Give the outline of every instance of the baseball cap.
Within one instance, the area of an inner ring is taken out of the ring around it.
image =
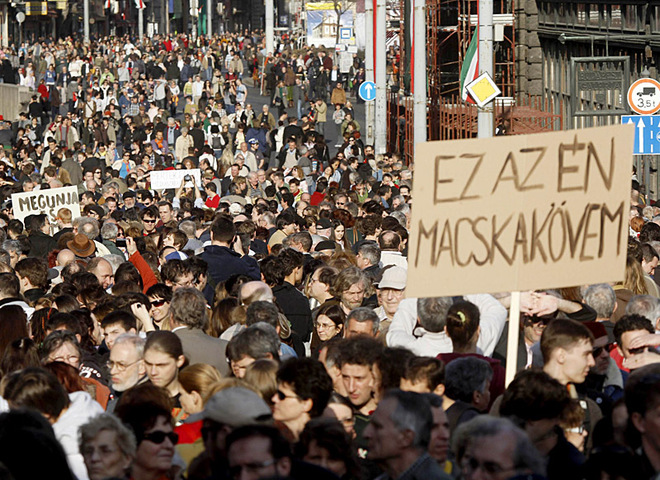
[[[229,208],[229,212],[232,216],[236,216],[240,214],[244,211],[243,207],[238,203],[232,203]]]
[[[336,250],[337,246],[337,245],[334,241],[330,240],[323,240],[316,245],[314,249],[315,252],[319,252],[325,250]]]
[[[222,390],[213,395],[208,401],[203,411],[192,415],[187,418],[186,423],[190,423],[206,419],[234,427],[234,428],[247,425],[272,422],[272,414],[271,410],[265,402],[259,395],[252,391],[242,387],[230,387]]]
[[[324,229],[331,228],[333,225],[329,218],[320,218],[316,223],[316,227],[319,228]]]
[[[169,254],[165,257],[166,261],[173,260],[186,260],[188,257],[185,253],[177,251],[176,251]]]
[[[378,285],[379,289],[389,288],[390,289],[401,290],[405,289],[406,285],[407,275],[407,271],[405,268],[397,266],[393,266],[388,268],[383,271],[382,277]]]

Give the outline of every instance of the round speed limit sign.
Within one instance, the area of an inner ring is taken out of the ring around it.
[[[642,115],[650,115],[660,110],[660,83],[654,79],[648,78],[643,78],[634,82],[629,89],[627,95],[628,103],[632,111]]]

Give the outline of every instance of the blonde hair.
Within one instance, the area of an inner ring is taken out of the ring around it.
[[[270,406],[272,406],[271,400],[273,396],[277,391],[277,378],[276,376],[279,366],[277,362],[271,359],[259,359],[247,367],[244,379],[243,380],[255,388],[266,403]]]
[[[184,390],[189,393],[195,391],[199,393],[202,398],[204,405],[210,397],[209,393],[214,385],[224,378],[217,369],[207,364],[199,363],[185,367],[179,374],[179,381]]]
[[[626,260],[625,277],[623,284],[624,288],[632,291],[634,295],[647,295],[648,293],[644,280],[644,273],[640,263],[633,257],[629,255]]]
[[[212,396],[221,391],[228,388],[238,387],[245,388],[256,393],[256,394],[260,395],[260,392],[252,385],[244,381],[244,380],[233,377],[227,377],[223,378],[209,387],[209,391],[207,393],[207,398],[211,398]]]

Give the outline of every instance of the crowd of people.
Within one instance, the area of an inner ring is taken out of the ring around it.
[[[185,36],[100,40],[88,45],[69,39],[37,43],[4,53],[3,63],[34,79],[38,92],[17,119],[5,119],[0,128],[0,355],[0,475],[9,479],[260,479],[265,478],[369,480],[458,479],[652,479],[660,472],[660,325],[660,274],[655,275],[660,249],[660,207],[648,206],[633,175],[626,279],[622,282],[522,293],[516,379],[506,386],[509,293],[420,298],[406,288],[411,221],[413,165],[404,165],[396,154],[375,155],[373,146],[363,144],[349,101],[352,79],[337,73],[330,54],[318,49],[293,50],[285,42],[274,57],[264,59],[262,36],[233,34],[192,41]],[[17,219],[11,195],[67,187],[78,187],[80,216],[72,205]],[[190,169],[176,188],[153,190],[151,173]],[[342,118],[334,132],[324,126],[328,99]],[[265,96],[249,92],[243,81],[264,85]],[[336,134],[339,148],[325,143]]]

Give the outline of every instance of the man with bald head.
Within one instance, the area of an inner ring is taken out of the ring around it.
[[[273,293],[270,287],[265,282],[259,281],[251,281],[242,285],[239,292],[239,300],[242,305],[247,306],[256,301],[262,301],[273,302]]]
[[[100,257],[96,257],[91,259],[87,266],[87,271],[94,274],[97,278],[101,286],[106,290],[112,287],[114,283],[114,275],[112,265],[106,260]]]
[[[58,254],[56,258],[56,266],[62,268],[66,266],[75,261],[75,255],[72,251],[67,249],[62,249]]]

